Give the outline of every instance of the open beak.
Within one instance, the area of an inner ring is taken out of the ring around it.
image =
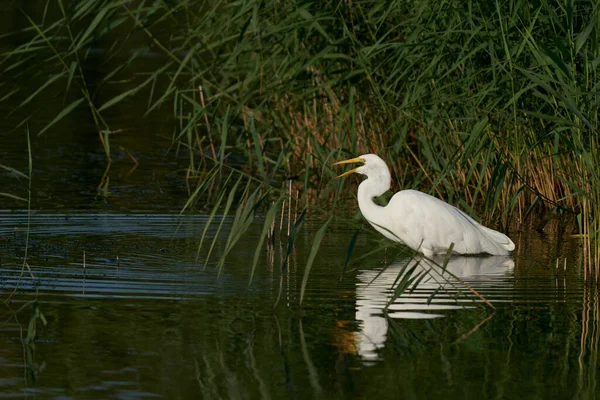
[[[332,165],[337,165],[353,163],[363,163],[365,162],[362,158],[358,157],[356,158],[350,159],[337,162]],[[360,167],[356,167],[356,168],[351,169],[337,176],[337,178],[340,178],[356,172]]]

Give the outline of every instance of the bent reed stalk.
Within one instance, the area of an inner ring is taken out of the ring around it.
[[[526,0],[465,2],[444,0],[323,2],[257,0],[221,2],[190,1],[175,3],[117,0],[87,0],[69,4],[59,0],[58,7],[51,1],[42,17],[26,16],[31,26],[24,32],[32,38],[1,57],[0,68],[16,82],[4,84],[0,100],[13,102],[17,109],[29,108],[48,88],[65,88],[64,104],[53,119],[38,127],[39,134],[47,134],[76,108],[87,106],[95,121],[102,146],[109,158],[111,126],[106,111],[134,98],[147,97],[147,115],[172,107],[176,128],[172,141],[190,150],[190,177],[201,178],[189,204],[209,192],[219,206],[232,188],[227,184],[214,191],[205,180],[207,169],[213,184],[224,181],[224,175],[210,168],[227,169],[228,181],[248,184],[241,202],[255,208],[270,192],[269,204],[280,206],[282,197],[292,200],[278,182],[292,179],[303,209],[334,209],[341,189],[329,182],[335,175],[329,166],[344,153],[355,155],[372,152],[386,159],[402,188],[420,188],[458,206],[492,226],[517,226],[529,221],[542,230],[553,217],[565,222],[562,226],[578,232],[582,240],[586,277],[600,277],[600,188],[598,182],[600,28],[599,5],[592,1],[558,3],[545,0],[531,2]],[[100,49],[107,73],[91,82],[85,68],[90,52]],[[112,98],[99,100],[102,87],[127,80],[120,93]],[[19,78],[40,82],[38,91],[26,94],[19,90]],[[152,51],[163,60],[150,69],[144,61]],[[234,168],[228,159],[233,154],[244,157],[247,164]],[[278,212],[270,210],[268,224]]]

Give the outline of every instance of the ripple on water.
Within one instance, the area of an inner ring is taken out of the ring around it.
[[[217,292],[221,295],[257,290],[260,284],[259,280],[248,289],[247,274],[240,276],[226,267],[219,277],[211,264],[204,270],[202,260],[196,262],[197,246],[203,233],[209,246],[216,233],[215,223],[204,232],[207,220],[205,215],[185,216],[166,214],[32,214],[29,231],[30,236],[28,264],[34,276],[32,280],[26,268],[21,276],[20,268],[24,252],[27,223],[27,213],[23,212],[0,213],[0,285],[5,290],[11,290],[18,284],[21,291],[49,292],[71,296],[157,298],[177,299],[202,297]],[[230,220],[226,219],[222,229],[225,233],[230,228]]]

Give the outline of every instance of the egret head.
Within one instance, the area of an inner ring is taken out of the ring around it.
[[[350,160],[339,161],[332,165],[359,163],[364,164],[351,169],[338,176],[339,179],[343,176],[349,175],[355,172],[373,179],[385,185],[389,188],[391,181],[390,171],[384,161],[375,154],[363,154],[362,156],[350,159]]]
[[[336,165],[354,163],[362,163],[363,165],[356,167],[345,172],[338,176],[337,178],[339,178],[356,172],[357,173],[365,175],[369,177],[381,177],[382,175],[389,179],[389,169],[383,160],[378,156],[374,154],[366,154],[355,158],[333,163]]]
[[[368,198],[372,204],[372,198],[380,196],[386,192],[391,187],[391,177],[389,169],[383,160],[375,154],[366,154],[355,158],[335,163],[334,165],[353,163],[362,163],[363,165],[353,168],[338,176],[338,178],[351,174],[355,172],[366,176],[367,178],[360,184],[358,189],[359,201],[359,206],[362,212],[364,207],[369,207],[364,204],[361,207],[361,198]]]

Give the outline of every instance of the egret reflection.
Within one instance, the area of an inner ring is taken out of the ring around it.
[[[365,362],[379,360],[379,351],[385,344],[388,333],[388,322],[383,311],[393,295],[394,284],[398,282],[398,274],[405,273],[416,265],[413,274],[426,273],[412,294],[407,291],[387,307],[387,316],[391,318],[410,319],[431,319],[443,317],[445,312],[475,307],[474,298],[465,286],[458,281],[457,277],[470,285],[476,290],[485,292],[485,288],[495,281],[506,279],[513,271],[514,263],[510,256],[469,257],[457,256],[451,257],[444,272],[440,266],[443,262],[443,257],[433,259],[435,264],[423,257],[418,256],[408,259],[403,259],[387,267],[383,272],[379,269],[362,271],[357,277],[356,304],[356,319],[359,324],[359,330],[355,339],[355,349]]]

